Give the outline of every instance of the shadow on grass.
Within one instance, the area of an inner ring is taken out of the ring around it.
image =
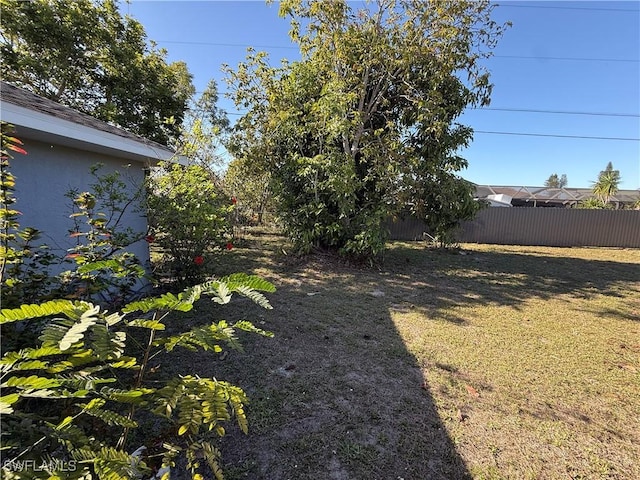
[[[417,309],[428,317],[463,324],[465,320],[456,314],[456,307],[493,304],[517,308],[528,299],[549,299],[560,295],[584,299],[601,294],[617,296],[629,288],[639,289],[640,273],[636,264],[514,253],[472,252],[467,255],[451,255],[400,246],[391,249],[381,268],[361,269],[347,267],[334,260],[317,257],[307,262],[276,258],[281,250],[276,241],[269,249],[255,248],[239,249],[221,274],[239,271],[256,273],[272,281],[279,291],[269,296],[275,309],[265,312],[244,299],[222,307],[201,301],[193,315],[215,319],[247,319],[275,333],[273,340],[251,336],[243,338],[247,354],[232,353],[224,362],[206,355],[183,353],[182,362],[174,362],[175,373],[195,374],[227,380],[244,388],[251,400],[248,410],[251,434],[245,437],[230,427],[222,443],[227,479],[463,479],[472,477],[444,426],[417,359],[408,351],[393,322],[393,312]],[[455,374],[455,367],[437,364],[439,368]],[[444,414],[456,417],[456,411]]]
[[[369,286],[380,276],[377,270],[362,271],[326,265],[321,272],[316,265],[268,265],[269,259],[258,251],[238,251],[237,264],[228,266],[229,270],[256,271],[275,283],[279,291],[269,296],[274,308],[271,312],[262,310],[243,299],[222,307],[200,301],[196,315],[228,320],[246,318],[275,333],[275,338],[242,337],[247,354],[232,353],[223,361],[187,353],[171,368],[181,368],[176,373],[188,373],[228,380],[243,387],[251,400],[247,410],[251,433],[246,437],[231,427],[222,442],[226,478],[277,479],[460,479],[471,478],[440,418],[416,360],[407,350],[392,321],[387,298],[377,295]]]
[[[517,309],[522,303],[530,299],[546,300],[563,296],[568,299],[589,300],[599,295],[621,297],[635,290],[640,295],[640,268],[638,264],[569,257],[558,257],[541,254],[481,251],[461,252],[465,255],[434,251],[427,251],[400,245],[392,250],[384,266],[384,272],[390,272],[388,284],[406,296],[404,302],[423,310],[428,314],[457,323],[465,322],[453,313],[456,306],[491,305],[510,306]],[[620,311],[603,308],[593,312],[605,315],[614,315],[633,320],[640,320],[640,305],[634,309]]]

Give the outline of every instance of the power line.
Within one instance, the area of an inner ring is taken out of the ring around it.
[[[640,114],[620,113],[590,112],[551,110],[530,109],[520,108],[509,108],[488,107],[474,108],[474,110],[490,110],[494,111],[517,112],[533,113],[556,114],[575,115],[598,116],[625,117],[640,118]]]
[[[206,46],[235,47],[262,49],[285,49],[298,50],[298,47],[294,46],[260,45],[209,42],[187,41],[155,40],[159,44],[178,44],[183,45]],[[611,62],[623,62],[640,63],[640,59],[622,59],[600,58],[568,57],[529,56],[515,55],[492,55],[492,58],[526,59],[535,60],[549,60],[572,61],[588,61]]]
[[[234,47],[253,48],[282,49],[293,49],[298,50],[298,47],[294,46],[285,46],[263,45],[253,45],[243,44],[223,43],[205,42],[185,41],[175,41],[159,40],[155,40],[158,44],[162,43],[167,44],[180,44],[189,45],[212,46]]]
[[[591,136],[568,135],[550,134],[529,133],[519,132],[506,132],[492,131],[474,130],[474,133],[488,134],[507,135],[522,136],[543,137],[564,138],[583,139],[602,140],[625,141],[636,141],[640,142],[640,138],[607,137]]]
[[[502,135],[521,136],[542,137],[565,138],[599,140],[620,141],[636,141],[640,142],[640,138],[610,137],[591,136],[573,135],[547,134],[534,133],[516,132],[485,131],[483,130],[474,130],[474,133],[489,134]],[[229,115],[240,116],[244,115],[243,113],[235,112],[225,112]],[[554,113],[571,113],[569,112],[557,112],[537,111],[535,112]],[[531,110],[507,109],[508,110],[523,111],[527,112]],[[592,114],[590,113],[583,113],[574,112],[571,114]],[[506,110],[504,109],[494,109],[497,110]],[[639,115],[632,115],[636,117]]]
[[[575,7],[543,5],[533,5],[511,4],[497,4],[498,7],[503,8],[524,8],[547,9],[555,9],[574,10],[597,11],[627,12],[631,12],[640,13],[640,10],[636,9],[623,9],[601,8]]]
[[[617,62],[640,63],[640,59],[623,59],[601,58],[570,57],[560,57],[538,56],[505,55],[494,55],[488,58],[525,59],[540,60],[578,61],[608,62]]]
[[[473,108],[473,110],[489,110],[494,111],[517,112],[532,113],[555,114],[577,115],[596,116],[625,117],[636,118],[640,118],[640,115],[636,114],[620,113],[589,112],[563,111],[531,109],[517,108],[505,108],[483,107],[481,108]],[[241,116],[245,113],[239,112],[226,112],[228,115]]]

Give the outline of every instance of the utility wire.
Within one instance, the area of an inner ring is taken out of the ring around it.
[[[626,12],[631,12],[640,13],[640,10],[636,9],[624,9],[602,8],[575,7],[560,6],[544,5],[533,5],[511,4],[499,4],[495,4],[500,8],[524,8],[547,9],[556,9],[573,10],[596,11]]]
[[[155,41],[159,44],[175,44],[201,46],[211,46],[252,48],[261,49],[287,49],[298,50],[298,46],[255,45],[209,42],[185,41],[157,40]],[[600,58],[566,57],[529,56],[513,55],[493,55],[489,58],[533,59],[536,60],[549,60],[572,61],[588,61],[611,62],[625,62],[640,63],[640,59],[622,59]]]
[[[243,44],[223,43],[203,42],[189,41],[177,41],[159,40],[155,40],[155,43],[192,45],[209,46],[237,47],[250,48],[248,47],[255,48],[280,49],[293,49],[298,50],[298,47],[294,46],[285,46],[263,45],[253,45]]]
[[[636,63],[640,63],[640,59],[623,59],[601,58],[570,57],[560,57],[538,56],[505,55],[493,55],[488,59],[493,58],[520,59],[545,60],[568,61],[580,61],[603,62],[619,62]]]
[[[624,141],[636,141],[640,142],[640,138],[607,137],[591,136],[570,135],[548,134],[533,133],[515,132],[484,131],[482,130],[474,130],[474,133],[489,134],[506,135],[523,136],[542,137],[565,138],[584,139],[601,140]]]
[[[507,132],[493,131],[475,130],[474,128],[473,133],[489,134],[502,135],[521,136],[542,137],[565,138],[599,140],[620,141],[636,141],[640,142],[640,138],[609,137],[592,136],[572,135],[550,134],[531,133],[519,132]],[[232,112],[227,112],[227,115],[242,116],[244,113]],[[575,113],[578,114],[586,114],[584,113]],[[549,112],[552,113],[559,113],[557,112]]]
[[[556,114],[575,115],[598,116],[621,117],[625,117],[640,118],[640,114],[622,113],[589,112],[568,111],[554,110],[529,109],[521,108],[509,108],[487,107],[480,107],[473,110],[489,110],[494,111],[517,112],[533,113]]]
[[[555,114],[575,115],[598,116],[623,117],[640,118],[640,115],[636,114],[620,113],[589,112],[562,111],[546,110],[515,108],[503,108],[484,107],[480,108],[473,108],[473,110],[489,110],[494,111],[517,112],[532,113]],[[241,116],[245,113],[239,112],[226,112],[228,115]]]

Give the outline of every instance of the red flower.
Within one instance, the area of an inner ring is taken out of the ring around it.
[[[204,258],[201,256],[195,256],[193,260],[196,265],[201,266],[204,262]]]
[[[232,198],[231,196],[231,201],[234,206],[237,202],[237,200],[235,196],[233,196]]]
[[[233,244],[230,242],[229,241],[226,245],[226,249],[229,250],[233,249]]]
[[[152,235],[147,235],[146,237],[145,235],[145,240],[147,243],[151,243],[155,241],[155,237]]]

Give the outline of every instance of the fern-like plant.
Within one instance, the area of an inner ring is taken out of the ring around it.
[[[225,424],[234,418],[242,431],[247,433],[247,420],[244,408],[247,399],[241,388],[213,378],[201,378],[194,375],[171,378],[164,385],[148,384],[145,377],[150,359],[160,350],[170,352],[179,347],[195,350],[219,352],[224,348],[241,349],[236,332],[243,331],[268,336],[273,335],[244,320],[231,324],[222,321],[198,326],[178,334],[166,334],[167,326],[177,313],[191,310],[195,302],[205,296],[219,304],[228,303],[234,294],[245,296],[265,308],[272,308],[263,292],[274,292],[273,284],[254,276],[236,274],[187,289],[177,295],[171,294],[130,303],[120,311],[110,312],[87,301],[58,300],[1,310],[0,328],[11,323],[48,319],[36,344],[5,353],[0,360],[0,409],[2,425],[2,478],[94,478],[114,480],[138,478],[168,478],[179,456],[183,455],[193,479],[223,478],[216,439],[225,434]],[[159,428],[165,433],[159,445],[148,445],[133,452],[128,437],[130,431],[138,427],[140,414],[157,416]],[[147,333],[146,345],[141,352],[132,347],[133,329]]]

